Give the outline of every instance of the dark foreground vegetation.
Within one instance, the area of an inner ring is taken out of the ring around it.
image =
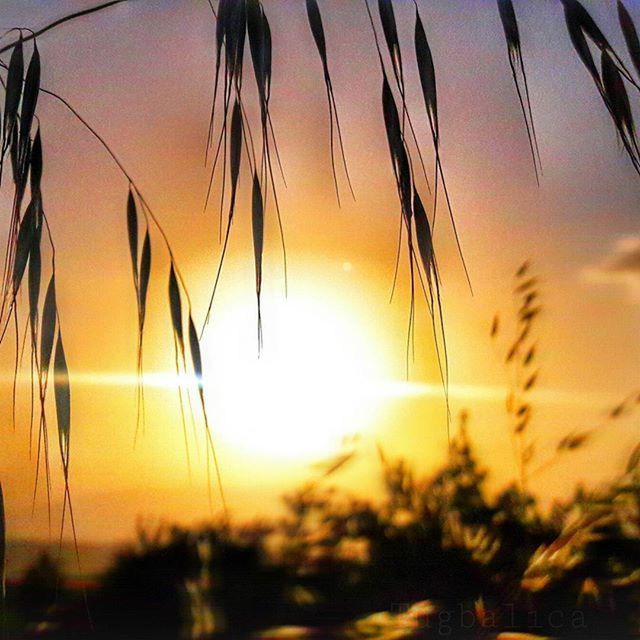
[[[165,526],[140,530],[136,544],[122,551],[87,595],[94,630],[91,634],[81,589],[67,589],[55,563],[43,556],[8,595],[9,637],[184,638],[434,638],[507,638],[516,632],[563,638],[638,638],[640,621],[640,451],[635,451],[615,483],[595,494],[578,487],[572,500],[543,514],[534,498],[514,484],[490,499],[485,490],[486,474],[476,460],[463,417],[445,466],[429,477],[417,478],[405,462],[380,456],[385,492],[377,506],[330,488],[327,477],[285,497],[287,513],[280,521],[239,526],[212,525],[197,531]]]

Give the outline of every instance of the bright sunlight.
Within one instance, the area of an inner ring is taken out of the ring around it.
[[[206,382],[210,396],[210,407],[218,437],[244,452],[269,457],[297,458],[304,457],[315,458],[335,452],[343,440],[371,426],[377,406],[375,400],[382,378],[383,364],[381,355],[355,312],[333,300],[303,294],[285,299],[281,293],[263,301],[268,339],[259,355],[256,338],[248,341],[247,336],[256,335],[256,314],[254,302],[240,295],[235,303],[221,307],[204,348],[205,366],[211,374]]]

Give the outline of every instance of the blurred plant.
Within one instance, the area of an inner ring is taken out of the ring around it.
[[[576,451],[588,444],[593,444],[597,437],[601,437],[607,433],[606,428],[613,423],[631,415],[640,405],[640,395],[637,391],[627,396],[607,412],[605,422],[590,428],[574,429],[560,438],[550,453],[531,470],[530,477],[535,476],[561,461],[566,455]]]
[[[60,563],[55,559],[46,551],[42,551],[31,565],[26,568],[21,583],[22,596],[27,600],[40,607],[46,607],[52,604],[57,589],[63,588],[63,575],[60,567]]]
[[[601,619],[605,610],[610,610],[617,628],[623,629],[625,624],[640,625],[637,609],[640,593],[640,455],[637,448],[630,456],[624,473],[607,488],[589,492],[579,488],[574,498],[566,507],[563,526],[557,538],[550,543],[541,545],[531,557],[522,578],[522,587],[531,593],[562,590],[572,595],[577,603],[604,607],[599,610]]]
[[[286,516],[229,527],[224,521],[196,530],[140,521],[138,542],[120,554],[93,599],[98,630],[108,629],[114,638],[168,632],[199,640],[206,638],[423,638],[434,631],[429,622],[442,611],[458,637],[488,638],[502,630],[528,632],[528,609],[597,612],[591,623],[611,624],[606,603],[616,603],[619,629],[631,629],[635,619],[630,604],[640,596],[640,447],[631,453],[624,473],[607,488],[597,492],[578,488],[572,500],[557,506],[548,516],[540,512],[536,501],[514,484],[491,498],[486,491],[487,472],[478,465],[468,427],[468,416],[463,413],[445,465],[428,476],[418,476],[406,461],[393,460],[380,451],[384,496],[377,507],[326,484],[324,471],[336,465],[329,460],[316,467],[321,477],[285,496]],[[449,614],[462,605],[474,618],[473,630],[464,629]]]
[[[345,628],[343,637],[355,639],[391,640],[416,637],[416,632],[426,628],[430,618],[436,614],[437,608],[434,604],[428,601],[421,601],[410,604],[398,611],[388,611],[378,612],[359,619]]]
[[[190,623],[187,635],[191,640],[202,640],[210,637],[223,626],[220,623],[216,624],[218,617],[213,607],[212,586],[213,579],[211,565],[212,557],[211,540],[204,536],[197,540],[196,545],[200,569],[196,576],[185,578],[185,590],[188,598],[189,612],[187,619]]]
[[[487,521],[489,512],[485,491],[486,471],[481,468],[476,458],[468,432],[468,412],[461,411],[458,431],[450,444],[447,464],[433,476],[424,491],[425,502],[430,513],[444,521],[454,512],[459,514],[464,523],[481,523]]]
[[[401,527],[416,522],[420,515],[419,492],[415,482],[413,470],[404,459],[389,459],[385,454],[382,447],[378,445],[378,453],[382,469],[382,478],[385,491],[386,501],[382,513],[385,519],[393,526]]]
[[[532,439],[530,426],[533,414],[533,406],[531,400],[531,393],[538,381],[540,369],[536,366],[538,343],[535,333],[536,322],[543,308],[540,299],[539,278],[531,272],[531,264],[527,261],[520,266],[516,273],[513,294],[515,311],[514,334],[508,338],[506,353],[503,359],[509,375],[511,388],[507,396],[506,406],[511,422],[511,433],[515,446],[521,493],[527,493],[528,485],[528,469],[535,453],[535,439]],[[496,314],[493,320],[490,333],[492,339],[497,341],[502,331],[500,315]]]
[[[16,592],[16,605],[22,616],[28,620],[31,628],[44,630],[55,628],[57,625],[51,621],[52,614],[55,610],[58,595],[63,592],[65,584],[59,561],[55,559],[46,551],[42,551],[36,558],[25,570]]]

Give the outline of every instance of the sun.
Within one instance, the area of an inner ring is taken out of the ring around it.
[[[206,380],[208,403],[217,438],[242,452],[273,458],[315,458],[335,452],[344,438],[367,429],[372,423],[377,404],[372,392],[383,373],[381,350],[367,330],[365,320],[351,304],[315,292],[311,294],[265,297],[262,304],[264,323],[264,346],[258,355],[255,299],[244,297],[221,306],[204,342],[205,367],[209,373]]]

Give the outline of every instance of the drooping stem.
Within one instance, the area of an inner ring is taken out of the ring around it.
[[[43,27],[37,30],[25,33],[21,38],[23,43],[32,40],[57,27],[63,24],[82,17],[88,15],[101,11],[115,5],[128,1],[129,0],[109,0],[111,1],[66,15]],[[11,43],[0,47],[0,55],[13,48],[16,42]]]

